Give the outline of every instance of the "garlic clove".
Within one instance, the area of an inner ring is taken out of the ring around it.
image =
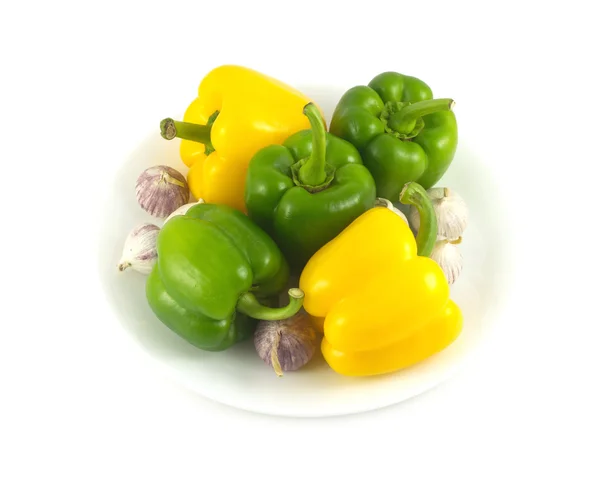
[[[437,241],[430,257],[441,267],[448,282],[451,285],[456,282],[462,271],[463,265],[463,257],[458,245],[462,242],[462,238],[458,238],[457,240],[449,240],[438,236],[438,241]]]
[[[158,234],[160,230],[158,226],[148,223],[143,223],[131,230],[126,239],[124,245],[121,258],[118,265],[119,271],[124,271],[130,268],[142,274],[146,275],[150,273],[157,259],[157,251],[156,247]]]
[[[409,224],[408,220],[405,214],[400,210],[394,206],[392,202],[384,198],[377,198],[376,202],[376,206],[386,207],[387,208],[395,213],[399,216],[408,224]]]
[[[256,351],[261,359],[274,370],[279,378],[285,372],[298,370],[311,360],[316,350],[317,340],[316,332],[309,317],[305,311],[302,309],[291,317],[278,321],[272,321],[260,320],[254,333],[254,344]]]
[[[464,200],[457,192],[446,187],[430,188],[427,192],[432,202],[436,215],[438,226],[438,235],[450,239],[456,239],[462,236],[467,226],[469,213],[467,206]],[[409,220],[414,232],[418,232],[420,224],[420,220],[418,212],[414,206],[411,206],[409,213]]]
[[[204,203],[204,199],[200,199],[196,202],[194,202],[186,204],[180,207],[171,213],[165,220],[163,224],[163,225],[167,222],[172,218],[178,215],[183,215],[193,206]]]
[[[136,183],[136,195],[139,205],[147,212],[151,215],[160,218],[164,218],[189,201],[190,194],[189,187],[185,178],[182,174],[170,166],[158,165],[144,170],[139,176]]]

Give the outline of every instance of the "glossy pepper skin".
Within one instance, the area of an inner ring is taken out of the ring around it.
[[[394,72],[385,72],[373,78],[368,85],[355,86],[345,92],[336,107],[330,125],[330,132],[351,142],[361,153],[364,164],[375,178],[378,197],[396,201],[402,188],[407,182],[416,181],[426,189],[435,185],[446,172],[454,158],[458,141],[457,119],[451,109],[454,103],[451,99],[434,99],[430,87],[420,79]]]
[[[337,237],[318,251],[310,260],[300,276],[300,287],[305,293],[304,309],[313,317],[319,330],[324,333],[321,348],[324,358],[335,372],[349,376],[370,376],[393,372],[415,364],[442,350],[453,342],[462,331],[462,315],[460,309],[449,297],[449,286],[440,267],[429,257],[436,238],[435,214],[424,190],[414,183],[410,183],[402,195],[402,200],[422,208],[428,218],[422,225],[416,240],[407,224],[395,213],[385,207],[375,207],[359,217]]]
[[[183,215],[173,217],[162,227],[157,240],[158,260],[147,280],[146,295],[150,307],[159,320],[180,336],[198,348],[209,351],[222,351],[253,334],[257,319],[279,320],[295,314],[301,307],[303,294],[297,289],[290,290],[290,304],[281,308],[272,308],[261,304],[259,300],[280,294],[289,279],[289,268],[282,254],[269,236],[239,211],[227,206],[211,204],[196,204]]]
[[[326,132],[325,125],[315,105],[309,104],[303,109],[311,123],[312,129],[298,132],[286,139],[283,145],[273,145],[260,150],[250,162],[247,177],[245,200],[249,216],[271,236],[282,250],[294,273],[298,274],[312,255],[321,247],[332,239],[361,214],[375,205],[375,182],[368,170],[364,167],[359,153],[351,144]]]
[[[302,114],[302,107],[311,100],[297,90],[278,80],[246,67],[234,65],[223,65],[214,69],[203,78],[198,89],[198,95],[187,108],[181,122],[168,118],[161,121],[161,135],[166,139],[181,138],[180,157],[189,168],[187,179],[192,195],[209,203],[224,204],[244,212],[244,185],[248,163],[253,154],[261,148],[273,144],[278,144],[295,132],[309,127],[308,120]]]

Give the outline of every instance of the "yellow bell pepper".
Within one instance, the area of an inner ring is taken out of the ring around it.
[[[189,168],[187,179],[192,195],[209,203],[224,204],[245,212],[244,191],[247,167],[252,156],[260,149],[272,144],[280,144],[291,134],[310,127],[308,119],[303,113],[303,106],[312,101],[302,93],[278,80],[248,68],[234,65],[223,65],[214,69],[203,78],[199,86],[198,95],[186,109],[182,122],[168,118],[161,121],[161,135],[166,139],[181,138],[180,157]]]
[[[304,308],[313,318],[316,326],[324,335],[321,346],[324,358],[334,371],[347,376],[369,376],[393,372],[419,362],[442,350],[453,342],[460,334],[463,320],[461,310],[450,298],[449,286],[439,265],[429,257],[435,243],[437,232],[435,213],[426,193],[418,183],[407,183],[401,195],[401,202],[415,205],[420,213],[421,221],[417,240],[403,219],[385,206],[372,208],[359,217],[334,239],[323,247],[311,258],[301,274],[299,287],[305,292]]]

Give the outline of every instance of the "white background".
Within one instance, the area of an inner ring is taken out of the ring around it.
[[[0,6],[0,164],[3,168],[0,195],[4,213],[0,237],[0,392],[0,481],[38,480],[234,480],[251,477],[270,480],[464,480],[600,480],[599,316],[598,209],[594,188],[600,160],[600,78],[597,72],[600,37],[592,2],[400,2],[361,2],[360,8],[329,2],[263,2],[257,0],[237,5],[229,1],[177,2],[10,2]],[[402,404],[366,414],[329,419],[301,420],[261,416],[221,406],[188,392],[155,371],[108,314],[96,275],[95,218],[101,206],[103,189],[121,159],[177,105],[186,106],[206,72],[221,63],[240,63],[299,84],[320,79],[354,86],[385,70],[396,70],[425,79],[455,97],[463,134],[490,158],[485,160],[503,189],[505,209],[510,214],[505,233],[516,265],[511,295],[477,355],[461,373],[442,386]]]

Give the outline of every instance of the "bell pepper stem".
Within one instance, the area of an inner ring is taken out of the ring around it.
[[[389,127],[394,130],[401,133],[407,133],[413,128],[416,121],[420,118],[426,115],[441,111],[451,111],[455,104],[455,100],[448,98],[434,99],[419,101],[405,106],[391,116],[388,122]]]
[[[165,118],[160,123],[161,136],[167,140],[171,140],[177,137],[183,139],[198,142],[204,144],[210,144],[211,125],[202,125],[180,121],[177,121],[171,118]]]
[[[292,288],[288,291],[289,297],[289,302],[286,306],[279,308],[268,307],[261,304],[252,293],[248,292],[240,296],[237,306],[237,310],[255,319],[261,320],[274,321],[285,319],[295,315],[301,308],[303,304],[304,292],[298,288]]]
[[[311,155],[298,171],[298,176],[301,183],[307,186],[318,186],[324,183],[327,177],[326,170],[326,127],[317,106],[311,102],[304,107],[303,112],[308,118],[311,125],[312,135],[312,151]]]
[[[437,219],[433,205],[425,189],[419,184],[415,182],[407,182],[404,186],[400,194],[400,202],[404,204],[409,204],[415,206],[419,214],[420,220],[420,226],[416,238],[418,255],[428,257],[432,254],[437,238]]]

